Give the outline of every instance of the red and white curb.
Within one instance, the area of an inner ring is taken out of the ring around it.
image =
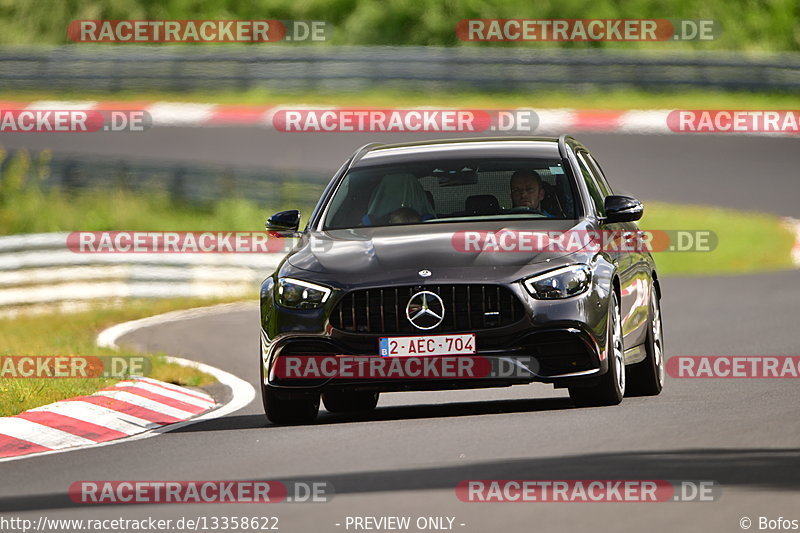
[[[209,395],[147,378],[134,378],[99,391],[92,395],[73,398],[30,410],[15,416],[0,419],[0,458],[5,458],[90,445],[132,436],[152,429],[187,420],[216,407],[215,401]]]
[[[0,109],[57,110],[145,110],[151,115],[153,127],[169,126],[190,127],[221,126],[246,126],[273,129],[272,117],[278,110],[295,110],[302,109],[329,110],[344,109],[340,106],[315,106],[304,104],[286,104],[275,106],[209,104],[199,103],[124,101],[44,101],[24,102],[0,101]],[[564,109],[533,109],[539,117],[539,125],[535,133],[550,134],[559,134],[566,131],[626,133],[631,134],[681,134],[668,128],[667,116],[674,110],[669,109],[649,110],[586,110]],[[736,132],[725,135],[797,136],[793,133]]]
[[[15,416],[0,418],[0,462],[123,442],[155,436],[191,424],[227,415],[248,405],[255,398],[255,391],[251,385],[233,375],[211,366],[179,358],[167,357],[168,361],[195,368],[212,375],[231,390],[231,401],[219,406],[212,397],[204,392],[190,389],[148,378],[138,377],[123,381],[88,396],[73,398],[30,410]],[[97,341],[99,345],[116,348],[116,341],[121,335],[147,326],[186,319],[236,309],[237,303],[173,312],[116,325],[100,333]]]

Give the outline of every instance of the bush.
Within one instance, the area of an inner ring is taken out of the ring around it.
[[[701,3],[687,0],[558,0],[460,0],[253,0],[246,2],[231,0],[72,0],[49,3],[45,10],[37,0],[22,0],[0,4],[0,44],[67,44],[66,29],[70,21],[81,19],[264,19],[325,20],[334,26],[332,43],[368,45],[463,45],[455,35],[455,23],[464,18],[529,18],[533,19],[572,18],[630,18],[713,19],[720,22],[724,31],[718,40],[677,43],[528,43],[529,47],[589,47],[671,49],[786,51],[800,50],[800,4],[794,0],[708,0]],[[504,46],[496,43],[482,46]]]

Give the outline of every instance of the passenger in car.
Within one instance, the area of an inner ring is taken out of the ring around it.
[[[421,220],[419,213],[413,209],[408,207],[401,207],[390,213],[388,220],[388,224],[403,224],[420,222]]]
[[[434,217],[434,210],[429,197],[417,178],[413,174],[404,173],[402,174],[388,174],[383,177],[371,196],[367,212],[362,218],[362,225],[367,226],[386,223],[391,213],[403,207],[408,207],[418,218],[417,222],[421,220],[427,220]]]

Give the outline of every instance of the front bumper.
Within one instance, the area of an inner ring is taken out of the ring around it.
[[[408,358],[382,358],[378,354],[379,335],[349,334],[333,330],[329,334],[315,335],[287,333],[270,342],[262,330],[262,363],[264,367],[265,385],[278,389],[315,391],[320,392],[330,389],[389,391],[438,390],[505,386],[536,381],[564,386],[602,374],[608,369],[602,348],[588,330],[578,323],[556,327],[518,331],[512,335],[495,332],[490,336],[485,332],[476,334],[476,354],[468,356],[459,355],[439,356],[443,360],[456,361],[461,357],[463,364],[482,369],[472,373],[440,375],[434,372],[419,377],[402,374],[387,377],[386,370],[395,359],[410,362]],[[287,375],[285,370],[288,359],[322,361],[333,358],[340,363],[354,360],[384,371],[345,374],[338,372]],[[427,356],[429,360],[437,356]]]
[[[514,368],[512,375],[497,373],[470,379],[460,376],[456,379],[428,377],[422,379],[373,376],[365,377],[326,377],[288,378],[276,370],[282,357],[358,357],[379,359],[379,338],[398,334],[358,333],[334,328],[328,319],[336,302],[332,300],[325,308],[309,310],[291,310],[276,305],[269,296],[269,291],[262,291],[261,363],[263,367],[264,385],[276,390],[316,393],[331,389],[390,391],[413,390],[438,390],[505,386],[535,382],[552,383],[558,387],[593,380],[607,371],[608,367],[605,355],[608,319],[607,315],[609,291],[596,284],[584,294],[561,300],[536,300],[530,297],[518,283],[507,286],[525,307],[523,318],[510,325],[473,331],[450,331],[446,333],[476,333],[476,356],[487,361],[491,369]],[[443,334],[435,331],[419,331],[416,335]]]

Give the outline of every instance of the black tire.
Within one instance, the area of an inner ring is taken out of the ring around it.
[[[265,413],[267,417],[272,423],[283,425],[290,425],[305,424],[313,422],[317,417],[320,403],[319,396],[313,397],[300,396],[293,398],[280,397],[272,388],[262,385],[262,397]]]
[[[379,396],[379,392],[359,391],[330,391],[322,394],[322,400],[327,411],[332,413],[355,412],[364,412],[373,410],[376,406],[378,402]]]
[[[259,360],[261,371],[261,384],[262,400],[265,413],[268,419],[275,424],[286,425],[293,425],[310,423],[314,421],[318,414],[320,402],[319,395],[299,395],[295,397],[287,396],[285,392],[280,395],[272,388],[264,385],[264,375],[263,362]]]
[[[609,368],[596,384],[586,387],[575,386],[569,388],[570,397],[577,406],[601,406],[616,405],[620,403],[625,393],[625,377],[624,352],[622,348],[621,319],[616,295],[613,291],[609,301],[609,314],[607,347]]]
[[[627,367],[628,379],[628,389],[625,393],[629,396],[651,396],[658,395],[662,391],[665,380],[665,368],[666,364],[664,348],[663,331],[661,320],[660,302],[654,286],[651,290],[649,321],[645,347],[646,355],[645,360]]]

